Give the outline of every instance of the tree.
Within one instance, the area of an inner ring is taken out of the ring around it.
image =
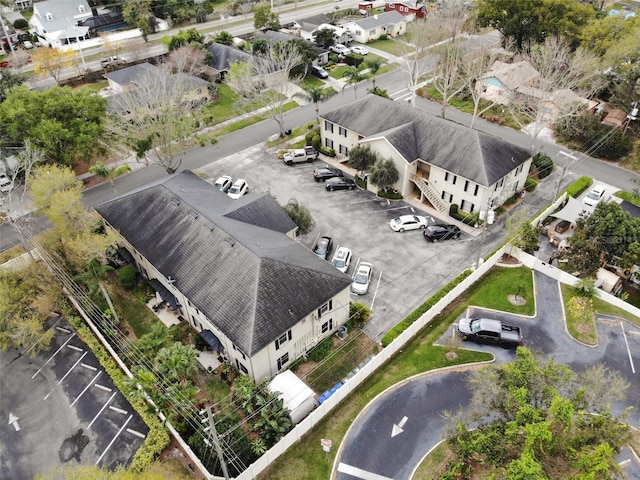
[[[154,360],[154,363],[161,374],[165,375],[170,382],[177,382],[186,387],[189,378],[197,371],[197,362],[198,352],[190,345],[186,345],[179,340],[170,345],[159,350]]]
[[[221,31],[216,35],[215,40],[217,43],[225,45],[232,45],[233,43],[233,35],[226,31]]]
[[[144,160],[145,164],[154,163],[159,165],[169,174],[176,172],[182,163],[184,152],[191,143],[191,136],[197,124],[196,114],[208,99],[194,92],[194,86],[190,78],[181,72],[174,74],[168,65],[161,65],[159,68],[145,72],[136,78],[137,88],[114,98],[108,120],[107,127],[112,135],[119,139],[135,151],[139,160]]]
[[[10,93],[11,89],[20,85],[26,81],[26,75],[22,73],[18,73],[14,72],[10,69],[3,69],[0,73],[0,103],[4,101],[9,93]]]
[[[299,204],[297,200],[291,199],[284,208],[285,211],[298,227],[298,233],[301,235],[306,235],[316,226],[309,210],[305,207]]]
[[[399,180],[399,173],[397,167],[392,159],[385,159],[387,160],[378,161],[375,165],[370,176],[370,182],[382,189],[392,186]]]
[[[261,114],[271,118],[278,124],[281,138],[285,136],[284,118],[285,108],[289,92],[289,84],[296,84],[300,82],[301,76],[292,75],[292,70],[302,62],[302,57],[295,43],[289,42],[276,42],[271,44],[265,53],[252,56],[250,63],[244,63],[235,62],[230,66],[227,78],[227,84],[239,94],[238,106],[243,109],[251,108],[259,110]]]
[[[383,59],[378,57],[374,57],[369,59],[364,62],[365,66],[371,73],[371,78],[373,86],[373,90],[377,89],[376,88],[375,80],[375,76],[378,72],[384,63]]]
[[[541,131],[552,122],[548,118],[545,110],[557,92],[563,90],[570,90],[583,97],[588,97],[598,89],[597,76],[597,58],[586,50],[580,49],[574,52],[565,39],[558,37],[550,37],[542,44],[537,44],[530,47],[526,58],[540,74],[540,79],[534,94],[525,97],[518,101],[510,102],[509,108],[513,118],[523,129],[529,123],[528,132],[532,140],[532,148],[535,148],[535,143]],[[559,112],[555,119],[556,122],[564,117],[576,115],[576,107],[584,109],[583,105],[579,104]]]
[[[511,241],[513,245],[528,253],[533,254],[539,243],[539,235],[537,230],[529,221],[525,221],[519,228],[515,238]]]
[[[432,85],[441,94],[441,117],[445,119],[445,110],[450,100],[463,90],[466,86],[462,79],[461,73],[462,55],[460,47],[451,41],[438,47],[436,51],[437,56]]]
[[[151,8],[152,0],[125,0],[123,7],[123,15],[125,20],[128,24],[132,25],[141,30],[144,41],[147,42],[148,36],[151,33],[155,32],[155,18],[152,13]]]
[[[514,39],[517,49],[521,50],[529,44],[540,43],[550,36],[559,35],[564,35],[572,40],[576,39],[581,29],[596,14],[590,6],[582,4],[575,0],[524,0],[515,2],[511,0],[477,0],[474,11],[478,25],[484,27],[488,26],[496,29],[502,33],[504,37]]]
[[[378,159],[377,153],[370,149],[369,145],[359,145],[349,150],[348,166],[357,170],[360,172],[364,172],[374,165]]]
[[[194,28],[191,28],[187,30],[181,30],[175,35],[168,40],[168,48],[170,52],[178,49],[184,46],[189,45],[202,47],[203,42],[204,44],[204,39],[203,35]]]
[[[349,66],[345,68],[342,74],[342,78],[346,80],[347,84],[353,84],[355,98],[357,98],[357,84],[361,82],[366,79],[366,77],[363,72],[362,63],[356,67],[352,66]]]
[[[171,69],[172,72],[177,73],[179,72],[195,76],[200,76],[205,72],[206,66],[206,53],[202,48],[191,44],[186,44],[170,52],[167,58],[167,64]]]
[[[606,408],[601,408],[598,401],[591,402],[585,387],[595,385],[599,392],[603,392],[603,372],[591,372],[587,375],[576,376],[566,365],[557,364],[551,360],[536,359],[527,348],[518,347],[514,362],[492,366],[470,373],[468,384],[472,392],[471,404],[462,415],[447,441],[455,456],[447,464],[451,478],[457,478],[456,474],[464,471],[471,477],[481,464],[483,477],[504,475],[505,469],[508,478],[520,479],[541,478],[557,479],[572,478],[611,478],[619,470],[615,457],[629,437],[629,426],[611,415]],[[624,396],[626,384],[617,381],[615,394]]]
[[[31,174],[34,167],[39,164],[44,163],[45,159],[45,155],[43,151],[33,146],[30,140],[24,140],[24,148],[17,155],[17,166],[13,169],[12,174],[14,185],[17,183],[18,178],[21,178],[25,181]],[[23,201],[27,189],[23,189],[20,201]]]
[[[98,162],[89,168],[89,172],[100,177],[108,180],[116,193],[117,193],[115,184],[114,179],[126,172],[130,172],[131,168],[127,165],[124,165],[115,169],[110,168],[102,162]]]
[[[20,72],[28,63],[32,61],[31,55],[26,51],[22,50],[17,50],[19,51],[15,51],[9,60],[9,64],[11,68],[15,70],[16,72]]]
[[[333,29],[325,27],[321,29],[317,30],[313,33],[313,40],[316,45],[322,48],[327,49],[335,44],[336,39],[336,35]]]
[[[295,96],[299,96],[308,101],[313,103],[315,109],[317,121],[319,125],[319,103],[326,101],[337,93],[333,88],[326,88],[319,86],[317,87],[312,87],[308,89],[301,92],[296,93]]]
[[[352,302],[350,305],[349,318],[348,325],[352,328],[362,328],[366,323],[369,319],[372,313],[371,309],[366,305],[362,303],[358,302]]]
[[[253,9],[254,19],[254,28],[257,30],[269,30],[278,31],[280,27],[279,15],[275,12],[271,10],[271,7],[268,3],[256,5]]]
[[[34,72],[39,75],[46,74],[51,76],[59,84],[62,71],[66,68],[73,66],[74,60],[77,54],[72,50],[63,51],[56,48],[38,48],[31,56],[34,67]]]
[[[13,88],[5,101],[0,104],[0,122],[4,128],[4,140],[15,143],[30,141],[33,147],[42,150],[50,161],[63,165],[69,165],[78,157],[90,157],[96,152],[103,137],[106,102],[104,98],[90,93],[85,90],[75,91],[68,87],[55,87],[42,92],[30,90],[23,86]]]

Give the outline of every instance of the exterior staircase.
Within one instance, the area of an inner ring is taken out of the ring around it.
[[[432,188],[429,184],[429,182],[424,178],[416,175],[412,175],[411,180],[415,183],[422,193],[433,206],[437,210],[441,212],[448,210],[448,205],[444,202]]]

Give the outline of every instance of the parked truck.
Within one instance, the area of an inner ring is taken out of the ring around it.
[[[504,324],[499,320],[483,318],[464,318],[458,321],[458,333],[463,340],[470,340],[479,343],[483,343],[499,345],[504,348],[514,348],[523,345],[523,339],[520,327]]]
[[[303,162],[307,162],[311,163],[318,158],[318,152],[311,146],[306,146],[302,149],[297,149],[291,150],[285,153],[283,157],[283,162],[288,165],[292,165],[295,163]]]
[[[120,65],[126,64],[125,60],[119,57],[115,56],[110,56],[100,61],[101,67],[103,68],[107,68],[114,67]]]

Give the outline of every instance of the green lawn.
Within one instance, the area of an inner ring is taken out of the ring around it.
[[[398,56],[402,56],[414,50],[412,48],[404,44],[395,41],[391,39],[387,39],[385,40],[376,40],[366,44],[372,47],[386,52],[392,55]]]
[[[471,287],[468,291],[468,304],[518,314],[531,316],[535,314],[535,303],[533,285],[533,276],[531,270],[525,267],[517,268],[494,268]],[[508,300],[508,296],[516,294],[524,298],[526,302],[523,306],[514,305]]]
[[[130,326],[137,338],[145,334],[150,332],[153,326],[160,321],[154,313],[143,303],[137,300],[134,296],[129,294],[125,295],[116,288],[111,288],[109,293],[120,318],[125,319]]]
[[[306,90],[309,90],[313,88],[323,87],[324,86],[324,82],[318,78],[314,76],[310,75],[307,75],[302,81],[300,84],[300,87]]]
[[[223,83],[218,84],[219,90],[219,95],[216,100],[203,107],[202,113],[205,118],[210,118],[213,120],[211,124],[220,123],[235,117],[237,113],[235,105],[238,97],[237,94],[227,85]]]
[[[640,196],[635,194],[631,192],[623,191],[617,191],[617,192],[613,194],[617,197],[622,199],[637,206],[640,206]]]
[[[76,88],[76,90],[82,90],[91,93],[97,93],[103,88],[108,87],[108,83],[107,79],[102,81],[89,84],[83,84]]]

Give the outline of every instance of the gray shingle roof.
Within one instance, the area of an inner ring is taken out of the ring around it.
[[[252,58],[250,54],[237,48],[237,47],[225,45],[217,43],[213,43],[206,49],[214,56],[208,64],[213,68],[219,72],[227,70],[232,62],[248,62]]]
[[[136,78],[156,69],[158,67],[146,62],[144,63],[138,64],[123,68],[122,69],[107,73],[102,76],[120,85],[124,85],[133,82]]]
[[[394,25],[401,22],[406,20],[404,16],[400,13],[396,11],[390,11],[380,14],[372,15],[361,20],[354,22],[356,25],[366,31],[375,28],[379,26],[390,25]]]
[[[48,34],[59,30],[65,30],[76,24],[75,17],[87,17],[91,16],[91,9],[85,0],[47,0],[34,3],[34,9],[39,20]],[[52,20],[46,18],[47,13],[52,13]],[[81,4],[84,8],[84,12],[80,12],[80,8]]]
[[[356,132],[367,139],[385,137],[410,164],[419,159],[485,186],[491,185],[532,156],[530,151],[495,137],[414,109],[403,104],[374,95],[368,95],[362,99],[321,115],[322,118]]]
[[[164,275],[175,280],[174,285],[243,352],[251,356],[266,346],[332,297],[349,286],[351,279],[281,232],[291,230],[292,222],[269,194],[250,194],[240,200],[234,201],[189,171],[184,171],[165,180],[151,184],[97,206],[96,211]]]

